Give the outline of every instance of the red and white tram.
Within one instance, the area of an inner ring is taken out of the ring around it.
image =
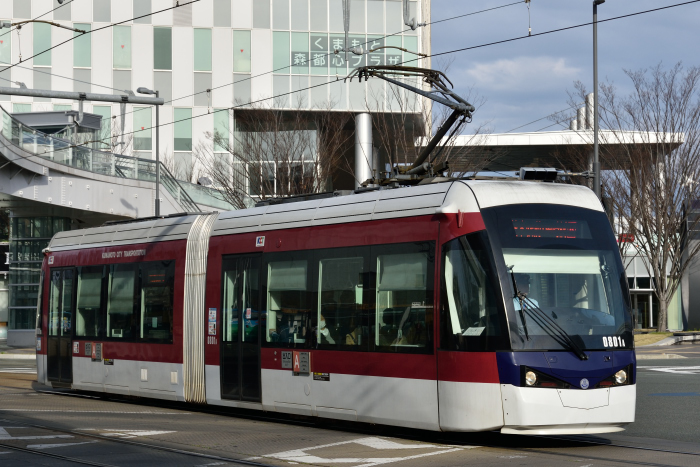
[[[608,220],[591,190],[569,185],[525,182],[457,181],[265,206],[231,212],[177,216],[113,224],[56,234],[45,253],[37,333],[38,381],[60,387],[444,431],[498,430],[525,434],[598,433],[622,430],[635,416],[635,361],[627,281]]]

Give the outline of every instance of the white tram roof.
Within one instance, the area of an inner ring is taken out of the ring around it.
[[[590,189],[581,186],[515,181],[457,181],[393,189],[371,191],[357,194],[290,203],[285,203],[220,213],[212,228],[212,236],[345,223],[459,212],[477,212],[481,209],[502,205],[519,204],[555,204],[603,211],[601,204]],[[49,246],[52,251],[56,251],[186,239],[192,223],[196,220],[197,214],[137,222],[121,223],[93,228],[56,233]]]

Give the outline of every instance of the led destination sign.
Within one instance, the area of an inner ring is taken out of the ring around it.
[[[539,219],[512,219],[512,222],[516,238],[550,238],[573,239],[591,239],[590,230],[587,223],[581,220],[540,219]]]

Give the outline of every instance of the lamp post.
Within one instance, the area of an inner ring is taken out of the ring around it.
[[[156,105],[156,142],[155,146],[156,158],[156,194],[155,215],[156,217],[160,216],[160,197],[159,193],[160,183],[160,171],[159,148],[159,107],[160,106]],[[137,90],[138,93],[142,94],[155,95],[157,99],[159,96],[159,91],[154,91],[144,87],[139,87]]]
[[[594,194],[601,200],[600,173],[599,150],[598,134],[599,130],[598,109],[598,78],[597,55],[597,6],[605,2],[605,0],[593,0],[593,49],[594,91],[594,103],[593,107],[594,119],[594,159],[593,163],[594,181]]]

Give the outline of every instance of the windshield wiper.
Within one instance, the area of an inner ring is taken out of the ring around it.
[[[526,339],[530,340],[525,317],[525,313],[529,312],[537,324],[563,347],[569,348],[580,360],[587,360],[588,358],[584,351],[580,348],[569,334],[542,310],[530,299],[518,289],[513,270],[513,266],[507,266],[507,269],[510,273],[514,291],[514,298],[518,299],[520,303],[520,315]]]
[[[506,266],[511,276],[513,286],[514,294],[513,298],[518,298],[520,305],[520,314],[521,320],[523,324],[523,329],[527,340],[530,340],[528,332],[526,320],[525,315],[523,309],[523,301],[526,297],[526,295],[519,291],[515,278],[513,270],[513,266]]]
[[[568,347],[580,360],[587,360],[588,358],[587,354],[579,347],[570,335],[540,308],[530,299],[525,296],[524,301],[527,307],[525,307],[525,311],[530,313],[539,326],[564,347]],[[523,308],[521,305],[521,311]]]

